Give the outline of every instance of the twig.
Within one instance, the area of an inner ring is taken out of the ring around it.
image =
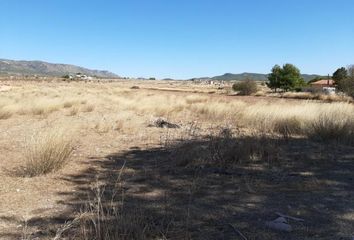
[[[66,222],[58,229],[57,230],[55,237],[54,236],[53,240],[60,240],[62,236],[63,233],[74,227],[79,224],[80,220],[86,216],[88,214],[84,213],[78,216],[71,221]]]
[[[240,235],[243,240],[248,240],[246,236],[241,233],[243,232],[241,232],[237,229],[231,224],[229,223],[226,224],[231,227],[238,235]]]

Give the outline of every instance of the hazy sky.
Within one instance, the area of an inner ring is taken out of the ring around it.
[[[91,0],[0,0],[0,58],[32,60],[42,60],[51,62],[75,64],[90,68],[111,70],[119,75],[137,77],[184,78],[219,75],[228,72],[236,73],[245,72],[268,73],[274,64],[293,63],[299,67],[303,73],[311,73],[326,74],[331,73],[338,67],[354,63],[354,0],[180,0]]]

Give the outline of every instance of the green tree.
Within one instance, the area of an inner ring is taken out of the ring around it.
[[[340,80],[337,84],[338,89],[343,92],[352,97],[354,97],[354,65],[352,65],[348,67],[347,72],[347,77],[343,79]]]
[[[280,82],[282,69],[279,65],[275,65],[272,69],[271,72],[272,73],[268,75],[268,82],[266,83],[268,87],[272,89],[276,92],[279,87],[280,89]]]
[[[348,75],[348,72],[346,68],[342,67],[340,68],[339,68],[334,72],[332,77],[335,82],[338,86],[339,88],[340,86],[342,81],[346,79],[347,79]]]
[[[305,85],[305,83],[302,77],[301,76],[300,70],[295,66],[291,64],[286,64],[281,67],[279,65],[275,65],[272,69],[271,73],[268,77],[268,81],[267,85],[272,89],[277,90],[277,88],[280,88],[286,91],[293,90],[297,88],[301,87]]]

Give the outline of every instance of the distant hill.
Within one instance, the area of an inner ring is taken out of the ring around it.
[[[252,73],[242,73],[238,74],[226,73],[225,74],[218,76],[211,77],[207,77],[193,78],[193,80],[218,80],[229,81],[233,80],[242,81],[248,79],[254,80],[257,81],[267,81],[268,79],[268,74]],[[328,78],[323,76],[314,74],[302,74],[302,76],[306,82],[307,82],[316,78]]]
[[[240,81],[244,80],[249,79],[257,81],[267,81],[268,79],[268,74],[252,73],[243,73],[239,74],[225,73],[225,74],[218,76],[216,76],[209,79],[218,80],[222,80],[226,81],[235,80],[240,80]],[[321,77],[320,75],[312,74],[302,74],[302,76],[306,82],[311,80],[317,77]],[[207,78],[203,78],[201,79],[205,79]]]
[[[50,76],[64,76],[62,75],[81,73],[90,76],[96,76],[102,78],[118,78],[119,76],[111,72],[107,71],[97,70],[93,70],[85,68],[78,66],[66,64],[57,64],[40,61],[18,61],[14,60],[0,59],[0,75],[27,75]]]
[[[212,79],[217,80],[226,80],[224,81],[233,80],[242,80],[251,79],[257,81],[265,81],[267,80],[267,76],[266,74],[250,73],[243,73],[239,74],[225,73],[224,75],[212,77]]]

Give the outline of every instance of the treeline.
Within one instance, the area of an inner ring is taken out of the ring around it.
[[[268,76],[267,86],[275,91],[275,92],[280,89],[284,91],[299,91],[308,84],[304,80],[301,75],[300,71],[297,67],[292,64],[286,64],[282,66],[276,65],[272,68],[271,72]],[[338,90],[343,92],[349,95],[354,97],[354,65],[350,65],[350,66],[346,68],[344,67],[338,68],[333,74],[332,78],[335,82],[335,84]]]

